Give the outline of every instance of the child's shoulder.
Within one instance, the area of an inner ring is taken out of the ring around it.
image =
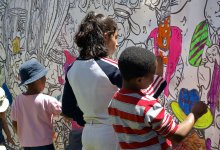
[[[40,93],[39,95],[43,97],[53,97],[49,95],[44,93]]]
[[[159,103],[160,105],[160,101],[156,98],[155,98],[152,96],[147,94],[140,99],[143,101],[145,101],[145,105],[151,106],[155,106],[154,105]]]
[[[16,100],[23,99],[26,95],[23,93],[19,93],[21,94],[16,95]]]
[[[50,95],[44,94],[45,93],[40,93],[40,95],[42,98],[51,99],[55,99],[56,101],[56,98]]]
[[[38,96],[40,96],[40,98],[49,102],[59,101],[54,97],[43,93],[42,93]]]

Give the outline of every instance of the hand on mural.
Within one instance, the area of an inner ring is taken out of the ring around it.
[[[194,114],[195,120],[196,120],[206,113],[207,111],[207,106],[204,102],[200,101],[196,103],[195,103],[193,107],[191,112]]]

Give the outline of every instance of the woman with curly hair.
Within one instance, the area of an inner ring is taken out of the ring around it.
[[[109,58],[115,51],[118,46],[117,37],[118,35],[116,22],[112,19],[101,14],[97,14],[93,12],[89,12],[82,21],[79,27],[78,31],[75,35],[75,42],[79,49],[79,56],[73,64],[68,68],[62,101],[62,111],[65,117],[73,118],[79,125],[84,126],[82,137],[83,150],[114,150],[119,148],[117,139],[110,121],[110,118],[107,111],[108,105],[113,95],[122,85],[122,79],[116,62]]]

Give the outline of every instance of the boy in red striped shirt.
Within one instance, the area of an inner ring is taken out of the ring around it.
[[[183,122],[177,125],[171,115],[169,115],[160,103],[158,99],[155,98],[144,89],[153,86],[154,76],[157,67],[157,63],[155,55],[151,52],[143,48],[133,46],[128,48],[123,51],[119,59],[118,64],[123,80],[122,88],[117,92],[114,95],[109,105],[108,111],[115,131],[117,135],[121,149],[150,150],[163,150],[171,148],[171,141],[175,142],[179,142],[189,133],[193,126],[196,120],[201,116],[207,111],[207,107],[204,103],[200,102],[195,104],[191,112]]]

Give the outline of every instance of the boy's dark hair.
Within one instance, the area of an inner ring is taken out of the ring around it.
[[[107,33],[110,38],[117,30],[117,25],[115,21],[111,18],[110,17],[106,17],[102,14],[96,14],[92,11],[86,15],[86,16],[81,23],[77,32],[75,35],[75,42],[79,48],[80,53],[80,57],[84,59],[96,58],[100,58],[105,57],[108,55],[108,51],[105,46],[104,38],[103,33]]]
[[[146,49],[139,47],[132,46],[125,49],[120,55],[118,63],[119,69],[124,80],[128,80],[127,81],[134,78],[141,77],[151,74],[151,73],[154,74],[156,69],[156,58],[154,54],[150,51]]]

